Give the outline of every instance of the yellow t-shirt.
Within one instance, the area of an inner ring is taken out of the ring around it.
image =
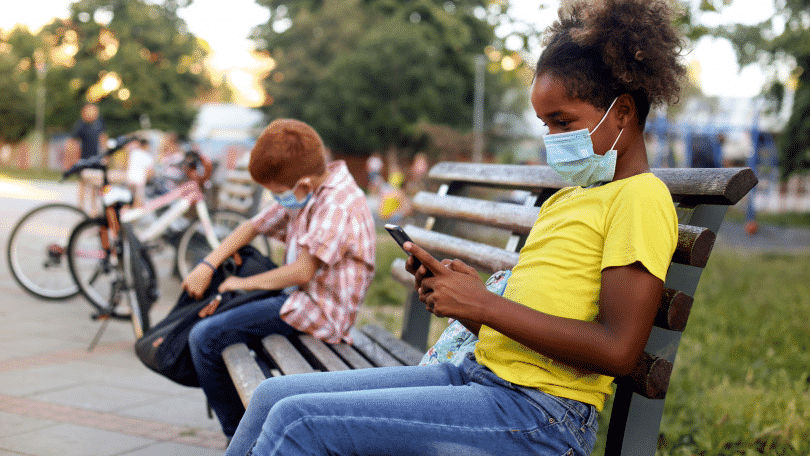
[[[544,203],[508,282],[504,297],[547,314],[591,322],[597,315],[602,270],[609,267],[624,266],[639,261],[655,276],[664,281],[677,241],[677,217],[669,191],[663,183],[650,172],[592,188],[572,187],[561,189]],[[550,394],[592,404],[601,411],[606,397],[612,393],[612,378],[575,368],[536,352],[486,326],[482,326],[475,352],[477,361],[505,380],[519,385],[537,388]]]

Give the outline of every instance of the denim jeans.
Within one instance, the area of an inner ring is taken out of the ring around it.
[[[298,332],[280,318],[280,309],[288,297],[282,294],[276,296],[247,303],[235,308],[204,318],[193,327],[189,336],[189,344],[193,363],[201,386],[205,393],[211,407],[218,418],[226,436],[232,436],[244,412],[244,408],[228,373],[222,357],[222,351],[228,346],[237,342],[250,343],[258,341],[270,334],[287,335]]]
[[[501,379],[486,368],[476,363],[472,354],[458,366],[448,363],[425,366],[382,368],[286,376],[268,379],[257,388],[225,456],[244,455],[415,455],[589,455],[596,439],[597,413],[594,406],[549,395],[534,389],[520,387]]]

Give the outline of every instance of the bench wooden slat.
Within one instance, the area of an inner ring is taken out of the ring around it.
[[[672,259],[673,263],[685,264],[702,268],[706,266],[708,259],[713,247],[716,237],[715,233],[706,228],[678,224],[679,230],[678,240],[675,252]]]
[[[389,367],[402,366],[403,364],[391,355],[383,348],[363,333],[355,328],[352,328],[350,334],[353,340],[353,346],[377,367]]]
[[[324,368],[327,371],[338,371],[350,369],[324,342],[310,335],[306,334],[299,336],[298,339]]]
[[[547,166],[519,166],[458,162],[442,162],[433,166],[427,176],[434,180],[442,182],[467,183],[488,187],[528,190],[536,192],[546,188],[561,188],[568,185],[554,170]]]
[[[229,181],[248,184],[255,184],[248,170],[236,168],[237,169],[232,169],[227,172],[225,179]]]
[[[517,262],[519,254],[515,252],[511,252],[486,244],[468,240],[437,232],[424,229],[410,225],[406,225],[405,230],[416,244],[429,251],[441,253],[445,258],[457,258],[474,267],[478,267],[489,273],[513,268]]]
[[[219,199],[219,203],[220,207],[222,207],[237,211],[238,212],[243,212],[248,211],[252,206],[254,202],[249,199],[244,199],[230,198],[224,195],[220,195]]]
[[[661,300],[661,304],[658,310],[654,323],[655,326],[665,329],[682,332],[685,328],[693,303],[694,298],[681,291],[666,287],[664,287]]]
[[[688,200],[691,204],[715,204],[734,205],[757,184],[757,179],[751,168],[655,168],[650,171],[664,182],[670,190],[674,201]],[[550,188],[561,188],[567,185],[551,167],[541,165],[527,166],[449,162],[441,162],[432,167],[428,174],[429,178],[442,182],[466,183],[490,187],[539,191]]]
[[[519,254],[485,244],[413,226],[408,224],[404,229],[416,243],[427,250],[439,253],[448,258],[457,258],[471,265],[480,267],[489,273],[499,270],[511,269],[517,262]],[[683,225],[679,225],[678,238],[676,249],[671,262],[704,268],[712,249],[716,236],[712,231],[705,228]]]
[[[539,207],[523,206],[511,203],[496,202],[449,195],[440,195],[428,192],[419,192],[414,198],[412,205],[419,212],[439,218],[443,217],[466,221],[503,229],[524,235],[528,234],[537,219]]]
[[[272,334],[262,339],[262,344],[266,352],[284,375],[313,372],[315,371],[286,337],[276,334]]]
[[[465,221],[509,230],[517,234],[528,235],[536,220],[539,212],[539,207],[529,207],[506,203],[498,203],[450,195],[443,196],[427,192],[421,192],[414,198],[414,207],[427,215]],[[672,261],[677,263],[700,267],[704,267],[711,251],[716,236],[709,229],[679,224],[677,249]]]
[[[242,198],[252,198],[256,190],[255,186],[240,183],[226,182],[221,186],[220,191],[222,193],[226,193],[235,197]]]
[[[244,406],[247,407],[249,403],[254,391],[258,386],[266,377],[256,362],[247,346],[243,343],[238,343],[229,346],[224,349],[222,355],[232,381]]]
[[[633,371],[630,375],[613,380],[618,384],[624,382],[630,383],[634,392],[648,399],[664,399],[668,388],[673,366],[673,364],[665,359],[651,355],[645,352],[635,366]]]
[[[404,342],[394,337],[384,329],[376,325],[367,325],[361,328],[362,332],[387,350],[392,355],[400,361],[403,365],[416,366],[423,357],[423,353]]]
[[[357,369],[370,368],[374,366],[352,347],[347,344],[337,344],[332,346],[332,349],[353,369]]]
[[[673,196],[673,200],[687,202],[691,204],[704,204],[733,205],[740,201],[759,181],[751,168],[658,168],[651,171],[666,184]]]

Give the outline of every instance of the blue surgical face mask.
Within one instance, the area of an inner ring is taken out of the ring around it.
[[[602,182],[609,182],[613,180],[617,156],[616,146],[623,130],[619,134],[610,150],[603,155],[594,154],[591,136],[606,118],[616,101],[617,97],[593,131],[589,132],[587,128],[570,132],[542,135],[546,147],[547,163],[565,180],[572,185],[585,187]]]
[[[286,209],[291,210],[295,210],[300,209],[306,206],[312,195],[312,192],[309,192],[303,200],[298,200],[293,191],[294,190],[288,190],[280,194],[272,193],[275,200],[282,206]]]

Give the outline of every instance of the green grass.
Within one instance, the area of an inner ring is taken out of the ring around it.
[[[19,169],[19,168],[3,166],[4,167],[0,167],[0,176],[21,179],[27,179],[50,180],[55,181],[61,179],[61,172],[43,168]]]
[[[662,428],[661,454],[743,454],[810,455],[810,280],[810,255],[749,254],[727,250],[715,252],[705,270],[695,297],[695,304],[682,340],[670,386]]]
[[[795,212],[789,212],[776,214],[764,213],[761,212],[756,214],[755,220],[762,225],[772,225],[782,227],[801,227],[810,228],[810,212],[801,213]],[[738,205],[730,208],[727,214],[726,219],[733,222],[741,223],[746,221],[746,217],[745,208]]]
[[[683,336],[667,398],[659,443],[658,455],[809,455],[810,448],[810,254],[792,255],[752,254],[726,249],[714,251],[700,281],[688,326]],[[358,324],[376,322],[395,334],[399,334],[401,322],[401,305],[408,291],[390,277],[389,268],[393,258],[406,256],[383,230],[378,235],[377,272]],[[429,342],[434,342],[446,325],[446,320],[434,318]],[[609,413],[609,403],[600,420],[600,439],[597,448],[603,444]]]
[[[399,336],[401,332],[402,316],[402,305],[406,300],[410,290],[392,278],[390,272],[390,266],[395,258],[407,258],[407,254],[401,249],[385,230],[380,228],[377,233],[376,272],[365,301],[358,316],[357,326],[373,323],[381,326],[394,335]],[[432,317],[428,343],[432,345],[447,326],[447,319]]]

